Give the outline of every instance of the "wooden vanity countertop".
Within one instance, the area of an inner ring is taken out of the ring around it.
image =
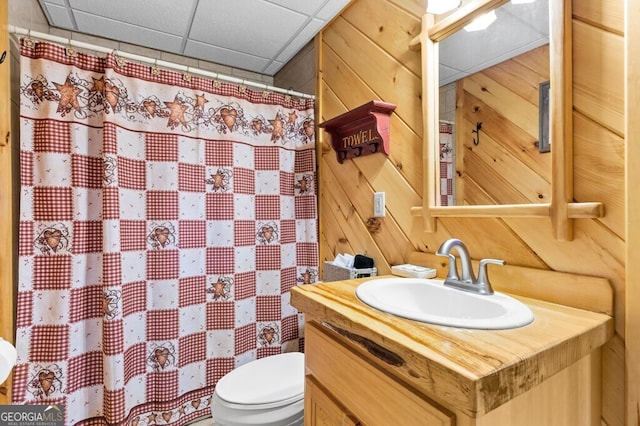
[[[296,286],[291,291],[291,304],[304,314],[306,320],[327,325],[362,349],[363,354],[393,374],[401,378],[434,401],[457,407],[472,417],[480,416],[527,391],[600,347],[612,337],[614,330],[613,318],[608,315],[525,297],[509,294],[529,306],[535,316],[534,322],[521,328],[502,330],[477,330],[441,326],[405,319],[371,308],[359,300],[355,293],[356,287],[364,281],[384,277],[374,277]]]

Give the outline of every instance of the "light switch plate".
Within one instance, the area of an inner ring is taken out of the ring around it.
[[[384,217],[385,215],[385,193],[383,192],[375,192],[374,195],[374,217]]]

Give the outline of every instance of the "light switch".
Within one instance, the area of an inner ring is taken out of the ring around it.
[[[375,193],[374,194],[374,217],[384,217],[385,215],[385,193],[383,192],[377,192]]]

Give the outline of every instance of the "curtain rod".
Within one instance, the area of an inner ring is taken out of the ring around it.
[[[236,84],[251,86],[256,88],[301,98],[315,99],[315,95],[306,94],[299,92],[276,87],[257,82],[251,81],[213,72],[175,63],[122,51],[115,49],[111,49],[96,45],[75,40],[35,31],[9,25],[9,32],[17,34],[62,44],[104,53],[115,53],[120,57],[140,62],[152,64],[158,66],[201,75],[216,80],[220,80]]]

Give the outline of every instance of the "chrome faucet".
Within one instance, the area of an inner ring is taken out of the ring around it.
[[[435,254],[441,256],[445,256],[449,258],[448,274],[443,285],[483,295],[490,295],[494,293],[488,277],[487,268],[487,264],[493,264],[504,265],[506,261],[495,259],[482,259],[479,264],[478,278],[476,279],[474,275],[470,256],[466,246],[460,239],[448,239],[438,249]],[[457,259],[451,252],[453,248],[456,248],[461,264],[461,272],[462,276],[458,276]]]

